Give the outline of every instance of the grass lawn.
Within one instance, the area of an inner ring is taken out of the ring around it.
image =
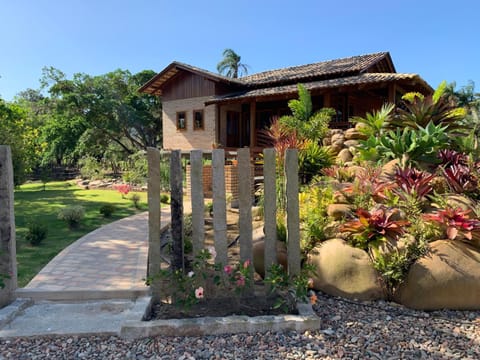
[[[147,210],[146,200],[147,193],[137,193],[141,196],[140,209],[135,209],[133,203],[129,198],[132,193],[128,194],[126,199],[122,199],[121,194],[114,190],[85,190],[78,187],[72,182],[52,182],[45,185],[47,189],[43,190],[43,184],[35,183],[23,185],[15,191],[15,211],[17,242],[18,286],[23,287],[54,257],[63,249],[84,235],[105,224]],[[64,221],[57,219],[57,214],[62,207],[81,204],[85,209],[85,217],[77,229],[70,230]],[[27,224],[35,221],[47,225],[48,229],[48,235],[39,246],[33,246],[24,239],[27,232]],[[104,218],[98,210],[105,204],[113,204],[116,209],[111,218]]]

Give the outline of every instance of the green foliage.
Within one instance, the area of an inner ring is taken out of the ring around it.
[[[68,225],[71,230],[72,229],[77,228],[84,217],[85,215],[85,209],[83,206],[77,205],[73,205],[75,206],[69,206],[62,209],[58,212],[57,219],[65,221]]]
[[[128,164],[127,169],[124,173],[122,177],[125,182],[131,184],[137,185],[141,185],[145,184],[148,176],[148,165],[146,157],[144,151],[140,151],[128,157]]]
[[[315,176],[320,174],[321,169],[331,167],[335,161],[335,156],[329,148],[321,146],[318,143],[311,140],[304,141],[304,143],[299,154],[299,172],[301,179],[301,183],[306,184],[310,183]]]
[[[419,126],[415,129],[408,127],[402,129],[398,128],[395,131],[391,130],[378,137],[372,136],[365,141],[360,141],[359,150],[359,159],[366,160],[377,161],[381,159],[384,162],[393,159],[399,159],[408,164],[416,164],[420,162],[434,163],[438,162],[437,156],[438,150],[450,147],[450,138],[445,127],[428,123],[426,127]]]
[[[170,198],[168,194],[162,193],[160,196],[160,202],[164,204],[168,204],[170,200]]]
[[[217,65],[217,71],[221,74],[225,74],[225,76],[233,78],[238,78],[238,76],[244,74],[245,76],[248,72],[248,65],[241,63],[241,56],[237,54],[231,49],[226,48],[223,52],[223,58]]]
[[[371,113],[367,112],[364,118],[360,117],[355,117],[351,118],[351,122],[356,123],[362,124],[364,126],[359,127],[359,131],[368,137],[375,137],[381,135],[385,130],[389,124],[392,119],[393,111],[395,107],[394,104],[384,104],[379,111],[374,111]]]
[[[48,233],[48,227],[45,225],[35,221],[30,223],[27,226],[27,232],[25,236],[25,240],[29,242],[31,245],[35,246],[40,245],[40,244],[46,237]]]
[[[100,162],[96,159],[90,156],[88,156],[79,160],[78,165],[79,163],[80,169],[80,173],[83,179],[89,179],[93,180],[104,179],[105,173]]]
[[[427,254],[427,248],[424,242],[413,242],[401,249],[396,249],[392,252],[384,254],[378,253],[373,260],[374,267],[381,275],[385,283],[390,298],[401,283],[402,284],[406,277],[412,264],[419,258]]]
[[[135,208],[138,209],[140,208],[140,202],[141,198],[139,194],[133,193],[130,197],[130,199],[132,202]]]
[[[112,204],[106,204],[102,206],[99,211],[101,215],[106,218],[110,218],[116,210],[116,207]]]
[[[269,269],[269,275],[264,280],[265,284],[268,284],[270,295],[274,295],[278,298],[274,308],[281,308],[287,313],[292,311],[295,309],[298,302],[308,302],[308,290],[312,282],[311,277],[315,272],[315,267],[310,264],[305,264],[301,270],[299,275],[290,276],[282,266],[278,264],[273,264]],[[309,301],[314,304],[317,298],[312,296]]]

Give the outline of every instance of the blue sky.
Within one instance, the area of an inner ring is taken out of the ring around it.
[[[397,72],[418,73],[435,88],[443,80],[456,81],[458,86],[466,85],[472,79],[480,90],[480,51],[478,29],[480,3],[476,0],[396,0],[338,0],[334,1],[312,0],[258,0],[254,1],[190,0],[0,0],[0,97],[9,101],[19,92],[28,88],[38,88],[42,67],[54,66],[70,76],[78,72],[94,75],[103,74],[119,68],[129,70],[134,73],[146,69],[160,71],[174,59],[215,72],[224,48],[232,48],[242,56],[242,61],[250,66],[250,73],[272,69],[381,51],[390,51]]]

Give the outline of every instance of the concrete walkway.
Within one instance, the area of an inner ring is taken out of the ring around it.
[[[148,246],[148,211],[103,226],[84,236],[63,250],[36,275],[26,287],[17,291],[18,297],[40,300],[84,300],[118,298],[134,298],[146,294],[148,289],[142,280],[146,277]],[[168,225],[170,221],[170,208],[166,207],[162,209],[161,223],[162,228]]]

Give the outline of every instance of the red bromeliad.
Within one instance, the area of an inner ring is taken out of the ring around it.
[[[465,211],[460,208],[446,208],[430,214],[426,214],[422,217],[426,220],[438,223],[445,227],[447,238],[453,240],[456,238],[459,232],[468,240],[472,240],[472,231],[480,229],[480,221],[469,217],[470,210]]]
[[[422,199],[431,193],[433,189],[430,183],[435,176],[434,174],[429,174],[429,173],[412,168],[408,167],[404,169],[398,167],[395,172],[395,177],[396,183],[400,188],[393,191],[405,201],[405,195],[414,196],[415,198]]]
[[[351,233],[354,239],[354,245],[362,248],[367,249],[369,245],[378,246],[379,242],[389,239],[395,239],[401,236],[405,233],[405,227],[411,224],[406,220],[391,220],[391,217],[394,213],[394,211],[383,206],[369,212],[369,211],[362,209],[358,209],[356,213],[359,219],[352,220],[344,223],[339,230]]]

